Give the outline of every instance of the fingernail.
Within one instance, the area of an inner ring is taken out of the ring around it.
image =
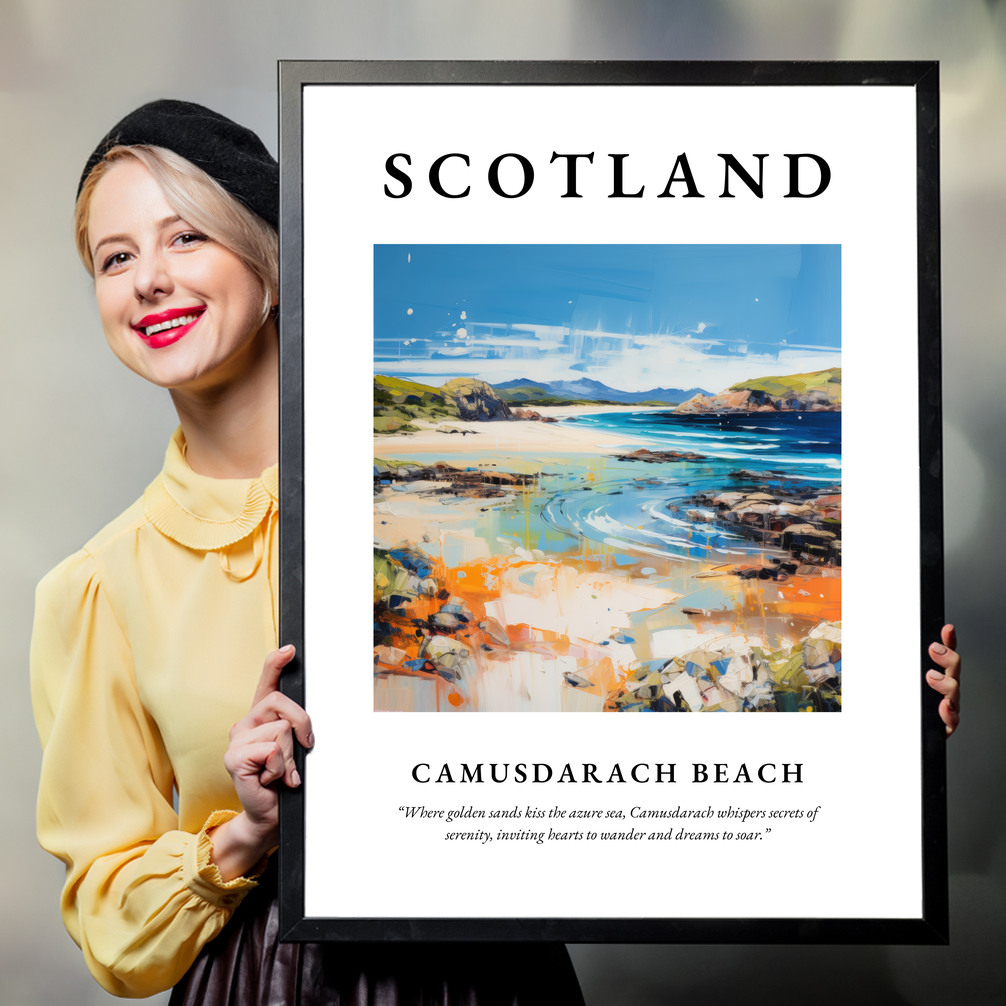
[[[294,769],[291,775],[291,779],[294,787],[299,787],[301,784],[301,779],[298,771]]]
[[[943,644],[939,643],[933,643],[930,648],[932,652],[939,654],[944,654],[947,652],[947,648]]]
[[[947,707],[950,712],[956,713],[956,707],[952,701],[948,699],[947,702]]]
[[[315,744],[315,737],[312,731],[311,733],[308,734],[306,741],[306,747],[313,747]]]
[[[934,669],[930,669],[928,672],[929,676],[934,679],[939,680],[943,679],[945,676],[944,674]]]
[[[279,652],[285,655],[295,650],[292,644],[287,644],[281,648]]]

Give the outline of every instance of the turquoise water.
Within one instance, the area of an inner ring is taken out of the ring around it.
[[[595,542],[619,565],[632,564],[649,557],[673,560],[724,561],[773,551],[722,526],[688,518],[688,510],[703,510],[688,500],[700,491],[752,490],[763,483],[795,495],[815,495],[841,486],[841,414],[831,413],[682,417],[665,412],[622,410],[579,417],[576,425],[626,437],[624,452],[640,448],[704,454],[700,461],[650,464],[637,460],[619,461],[612,448],[601,448],[596,456],[554,453],[545,461],[530,451],[498,451],[476,446],[480,437],[472,437],[473,451],[450,455],[450,462],[461,467],[496,462],[500,469],[539,474],[537,492],[503,508],[488,499],[483,512],[469,520],[452,520],[452,527],[470,527],[489,544],[492,553],[507,552],[513,544],[558,554]],[[410,454],[416,463],[431,464],[444,459],[439,453]],[[741,470],[756,471],[765,476],[755,480],[734,478],[731,474]],[[453,501],[448,495],[441,502],[448,517]]]
[[[753,490],[758,483],[775,487],[791,495],[813,495],[833,488],[840,492],[841,466],[841,413],[820,413],[683,417],[667,413],[621,411],[581,417],[577,423],[606,432],[631,434],[652,450],[701,453],[704,460],[674,463],[628,462],[628,470],[601,482],[580,485],[552,495],[540,510],[543,522],[570,535],[602,543],[624,552],[668,558],[712,559],[765,553],[765,547],[719,526],[696,519],[695,510],[712,516],[714,511],[689,501],[701,491]],[[757,471],[759,479],[736,478],[738,471]]]
[[[652,449],[692,451],[706,455],[711,468],[724,474],[739,468],[766,470],[778,469],[805,479],[832,483],[841,476],[841,413],[789,413],[685,417],[670,413],[620,411],[580,417],[577,424],[611,432],[619,432],[643,438]]]

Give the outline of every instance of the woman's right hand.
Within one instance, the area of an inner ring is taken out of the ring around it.
[[[294,762],[293,735],[308,749],[315,743],[310,718],[302,707],[278,690],[279,679],[283,669],[296,654],[293,645],[269,653],[249,713],[232,727],[224,762],[243,808],[242,813],[208,833],[214,848],[211,857],[225,881],[248,873],[278,841],[278,792],[274,784],[281,779],[288,787],[297,788],[301,781]]]

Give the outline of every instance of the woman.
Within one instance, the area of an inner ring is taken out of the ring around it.
[[[292,738],[310,748],[313,738],[308,714],[276,690],[279,676],[294,651],[276,647],[278,362],[277,327],[277,166],[255,134],[198,105],[162,100],[132,112],[107,135],[86,165],[78,195],[76,233],[80,256],[93,277],[104,332],[113,351],[133,372],[169,390],[181,422],[168,447],[164,469],[137,502],[46,577],[39,586],[32,649],[33,702],[44,753],[38,810],[39,841],[66,864],[62,915],[97,981],[118,996],[147,996],[176,985],[172,1003],[381,1003],[582,1004],[569,958],[561,946],[278,945],[271,851],[277,840],[277,785],[298,786]],[[950,626],[929,652],[947,674],[929,673],[949,735],[957,725],[959,663]]]
[[[140,108],[113,127],[87,163],[78,192],[76,234],[79,254],[92,276],[106,340],[126,367],[170,392],[181,423],[168,447],[164,468],[140,500],[48,575],[38,589],[32,652],[33,703],[44,752],[38,809],[39,842],[67,865],[62,904],[64,921],[98,983],[117,996],[147,996],[175,985],[172,1003],[339,1003],[380,998],[383,1003],[583,1003],[563,946],[279,945],[270,852],[277,843],[277,785],[299,786],[293,743],[313,746],[307,713],[277,690],[279,675],[294,654],[291,646],[276,650],[278,388],[277,267],[278,174],[276,164],[254,133],[198,105],[164,100]]]

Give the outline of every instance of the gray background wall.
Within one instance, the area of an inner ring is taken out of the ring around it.
[[[1005,1002],[1006,813],[998,629],[1002,622],[1002,529],[992,523],[1004,491],[1003,380],[1006,349],[1000,337],[1006,292],[1006,5],[995,0],[665,0],[400,0],[279,2],[275,0],[4,0],[0,5],[0,288],[4,315],[0,325],[0,678],[4,707],[0,738],[3,820],[0,836],[0,1006],[82,1005],[107,1001],[62,928],[56,905],[62,869],[35,846],[32,816],[40,751],[30,716],[27,657],[34,583],[138,495],[158,468],[174,418],[166,395],[126,372],[104,345],[88,281],[73,252],[70,224],[77,175],[94,143],[124,112],[149,99],[171,96],[201,101],[254,128],[276,149],[275,61],[279,58],[467,58],[938,59],[942,60],[943,229],[948,617],[959,625],[967,663],[964,726],[949,746],[949,791],[953,945],[949,948],[658,947],[641,945],[571,948],[590,1006],[786,1002],[808,995],[817,1003],[993,1004]],[[807,883],[828,883],[842,849],[793,849],[783,867]],[[901,544],[894,538],[877,546],[896,560]]]

